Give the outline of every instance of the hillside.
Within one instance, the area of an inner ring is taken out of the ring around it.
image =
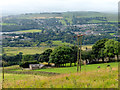
[[[76,39],[74,38],[73,37],[78,34],[83,34],[87,35],[82,39],[84,39],[83,44],[85,45],[89,44],[93,44],[98,40],[102,39],[103,38],[115,39],[119,37],[117,31],[118,33],[117,14],[115,13],[111,13],[93,12],[79,12],[75,11],[77,12],[64,12],[56,13],[58,12],[50,13],[28,13],[24,14],[7,16],[3,17],[2,29],[3,33],[3,46],[6,47],[10,46],[11,47],[20,47],[47,46],[55,46],[57,45],[53,43],[59,41],[60,41],[63,43],[67,43],[74,44],[76,43]]]
[[[64,25],[62,26],[67,25],[71,25],[78,24],[74,22],[75,17],[76,18],[79,18],[85,20],[83,24],[87,23],[86,24],[88,23],[87,19],[88,21],[89,19],[89,23],[92,23],[99,23],[100,21],[103,22],[116,22],[117,20],[117,14],[115,13],[109,13],[93,12],[63,12],[59,13],[31,13],[16,15],[12,15],[3,17],[3,21],[2,26],[3,24],[3,32],[8,31],[15,31],[24,30],[33,29],[37,29],[41,28],[37,26],[39,25],[43,25],[42,24],[39,23],[41,23],[40,20],[42,20],[43,24],[44,22],[43,26],[46,22],[44,21],[48,20],[50,21],[56,20],[58,21],[53,24],[56,25]],[[93,21],[93,20],[97,20],[97,22],[95,21]],[[35,26],[30,26],[30,25],[34,25]],[[14,26],[14,28],[11,27]],[[97,17],[99,18],[94,18]],[[48,25],[50,24],[49,22]],[[92,20],[92,22],[90,21]],[[26,25],[23,25],[24,24]],[[28,27],[25,27],[26,26]]]
[[[17,67],[15,66],[7,67],[4,69],[11,71],[11,73],[5,73],[5,79],[3,83],[3,88],[117,88],[118,86],[118,63],[107,63],[105,64],[98,64],[94,65],[94,64],[89,66],[88,64],[86,67],[84,66],[82,66],[83,71],[81,72],[76,73],[76,68],[74,67],[67,67],[60,69],[62,68],[53,68],[54,73],[55,72],[59,72],[61,74],[59,75],[55,75],[57,74],[51,75],[50,73],[46,74],[43,72],[42,71],[40,75],[39,73],[41,70],[37,73],[34,71],[33,71],[32,75],[28,73],[31,71],[27,70],[22,71],[20,70],[16,70]],[[110,64],[112,68],[112,70],[108,67],[107,69],[106,65]],[[13,71],[22,72],[18,74],[12,74],[15,72]],[[53,70],[46,69],[47,72],[49,72]],[[101,66],[101,68],[99,69],[97,69],[97,66]],[[69,70],[71,70],[71,72],[66,71]],[[25,74],[25,72],[27,73],[29,74]],[[57,70],[54,70],[55,69]],[[65,73],[67,74],[64,74]],[[11,82],[12,81],[14,82]]]

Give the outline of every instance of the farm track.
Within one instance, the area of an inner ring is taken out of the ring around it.
[[[60,75],[60,73],[49,72],[37,71],[11,71],[5,70],[5,74],[6,73],[19,74],[26,74],[39,75],[45,75],[43,76],[47,75],[49,76],[56,75]]]

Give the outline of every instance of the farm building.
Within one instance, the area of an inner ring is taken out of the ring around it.
[[[44,67],[46,65],[40,64],[30,64],[29,67],[31,70],[36,69],[40,69]]]

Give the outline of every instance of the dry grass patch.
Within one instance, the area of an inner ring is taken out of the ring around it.
[[[104,69],[100,69],[98,73],[98,71],[93,71],[85,72],[85,71],[77,73],[62,74],[60,75],[47,77],[43,76],[35,75],[23,75],[23,76],[15,74],[13,75],[14,74],[5,74],[6,78],[4,83],[4,88],[16,87],[19,88],[117,88],[118,86],[118,70],[119,69],[115,68],[111,71],[107,71]],[[9,80],[6,81],[6,79],[7,79]],[[10,81],[12,80],[13,82]],[[14,79],[13,77],[14,76]]]

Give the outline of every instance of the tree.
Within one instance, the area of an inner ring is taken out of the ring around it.
[[[119,61],[119,57],[120,47],[120,42],[116,41],[114,43],[115,45],[114,52],[117,57],[117,61]]]
[[[22,54],[24,53],[20,52],[18,53],[20,54],[18,54],[20,58],[20,61],[22,61]]]
[[[104,61],[104,56],[102,52],[105,45],[105,42],[109,40],[107,39],[102,39],[98,41],[93,45],[92,49],[93,53],[95,56],[95,58],[100,59],[98,58],[102,58],[103,63]]]
[[[82,60],[86,60],[86,63],[89,63],[87,62],[92,63],[94,61],[95,57],[92,50],[88,50],[90,51],[82,51]]]
[[[109,61],[111,61],[111,59],[110,58],[115,56],[116,54],[117,56],[117,61],[118,59],[118,55],[119,51],[118,53],[119,46],[119,42],[112,39],[108,40],[105,44],[104,54],[109,57]]]
[[[60,46],[56,48],[55,48],[53,52],[51,53],[50,58],[50,62],[55,63],[55,66],[60,66],[60,64],[62,64],[71,63],[73,59],[72,53],[73,51],[71,47],[65,46]]]
[[[31,55],[24,55],[22,58],[22,62],[27,61],[33,61],[34,59],[35,58]]]
[[[89,63],[87,61],[89,58],[89,51],[82,51],[81,57],[82,55],[82,60],[86,60],[86,63]]]
[[[45,50],[41,55],[40,53],[39,61],[42,62],[48,62],[49,65],[49,57],[52,52],[52,49],[49,49]]]
[[[78,47],[76,46],[71,46],[72,50],[73,48],[73,54],[72,52],[74,66],[76,66],[77,56]]]
[[[104,52],[104,48],[101,48],[100,53],[99,51],[100,55],[100,59],[101,57],[103,62],[104,62],[104,58],[106,57]]]
[[[34,59],[38,61],[39,61],[40,54],[35,53],[37,54],[34,55]]]
[[[119,57],[120,47],[120,42],[116,41],[114,43],[115,47],[114,45],[114,52],[117,57],[117,61],[119,61]]]

